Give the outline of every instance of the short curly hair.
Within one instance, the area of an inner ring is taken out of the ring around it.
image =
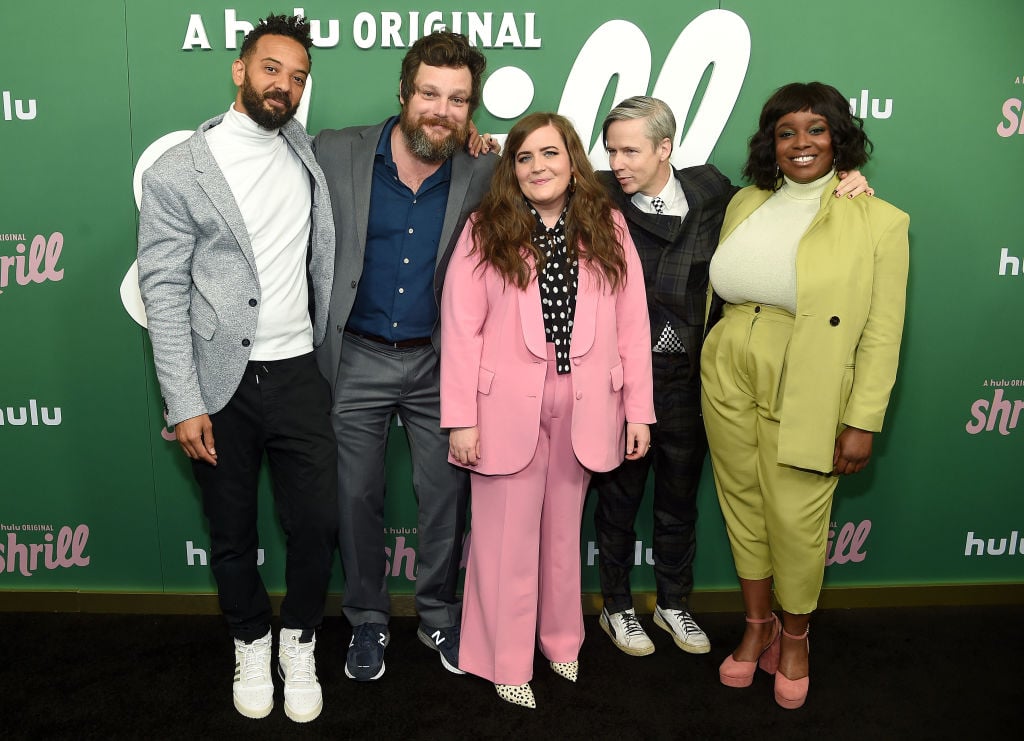
[[[311,56],[309,51],[313,44],[310,34],[310,26],[307,20],[301,16],[269,15],[264,19],[260,19],[257,25],[246,36],[240,49],[239,58],[245,60],[250,55],[258,40],[265,35],[278,35],[291,38],[301,44],[306,50],[308,62],[312,63]]]
[[[825,118],[829,126],[836,171],[842,171],[860,168],[868,161],[873,146],[863,129],[863,120],[852,114],[849,101],[835,87],[819,82],[788,84],[777,89],[764,105],[760,115],[758,129],[749,140],[749,153],[742,175],[759,188],[766,190],[776,190],[781,186],[775,151],[775,128],[780,118],[792,112],[810,111]]]

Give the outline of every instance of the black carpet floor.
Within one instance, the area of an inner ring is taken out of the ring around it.
[[[1024,606],[820,611],[811,630],[811,687],[807,705],[798,711],[784,711],[773,702],[771,679],[760,671],[750,689],[728,689],[717,681],[717,666],[739,638],[743,617],[733,614],[698,615],[713,644],[710,655],[682,654],[648,616],[640,616],[656,644],[655,654],[637,659],[619,652],[598,627],[596,617],[587,615],[579,683],[574,685],[552,673],[538,654],[533,685],[539,709],[527,710],[501,703],[489,682],[444,671],[436,655],[417,640],[414,618],[393,618],[384,677],[365,685],[344,678],[343,663],[350,630],[343,618],[328,619],[317,640],[318,671],[326,702],[321,717],[309,724],[294,724],[283,713],[280,684],[272,715],[256,722],[237,715],[231,703],[232,650],[221,617],[0,613],[0,739],[199,739],[325,738],[342,739],[908,739],[1007,739],[1024,737]]]

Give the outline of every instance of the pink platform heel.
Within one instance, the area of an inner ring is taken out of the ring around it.
[[[745,617],[746,622],[752,624],[761,624],[774,623],[773,638],[764,648],[756,661],[736,661],[730,653],[722,663],[719,671],[721,683],[726,686],[737,688],[743,688],[751,685],[755,671],[758,667],[770,674],[776,674],[779,665],[781,628],[777,617],[773,612],[770,617],[761,619]]]
[[[809,676],[796,679],[788,679],[781,670],[775,674],[774,696],[778,705],[786,709],[797,709],[804,705],[809,689]],[[808,642],[808,654],[809,652],[809,628],[801,635],[793,635],[782,629],[782,635],[792,640],[804,640]]]

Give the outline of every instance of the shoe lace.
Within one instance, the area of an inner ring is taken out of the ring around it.
[[[666,610],[673,615],[682,623],[683,629],[686,634],[702,632],[697,624],[688,611],[682,610]]]
[[[256,680],[264,680],[267,676],[267,668],[266,655],[269,648],[265,645],[260,645],[256,642],[240,645],[242,657],[240,671],[240,678],[244,683]]]
[[[363,624],[355,627],[352,641],[352,645],[362,650],[371,648],[379,642],[380,636],[380,632],[369,624]]]
[[[288,656],[288,677],[290,682],[311,682],[315,680],[314,644],[312,642],[302,643],[296,641],[284,646],[283,651]]]
[[[630,637],[646,634],[634,613],[627,611],[623,611],[622,614],[623,629],[625,634]]]

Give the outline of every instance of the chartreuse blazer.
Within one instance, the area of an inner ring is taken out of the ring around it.
[[[821,472],[832,471],[835,437],[846,425],[874,432],[880,432],[896,375],[903,327],[909,261],[908,214],[875,197],[835,198],[832,193],[839,179],[835,178],[824,190],[818,212],[799,243],[796,257],[797,293],[795,325],[787,353],[778,452],[778,463]],[[737,193],[728,206],[721,233],[723,241],[773,193],[751,185]]]

